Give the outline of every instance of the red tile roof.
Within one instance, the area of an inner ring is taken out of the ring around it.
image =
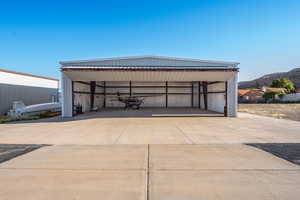
[[[280,91],[284,92],[285,90],[285,88],[267,88],[266,91]]]
[[[239,89],[238,92],[239,95],[243,95],[249,92],[251,90],[247,89],[249,90],[242,89]]]

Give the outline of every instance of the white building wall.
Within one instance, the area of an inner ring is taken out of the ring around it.
[[[58,81],[54,80],[47,79],[29,76],[27,76],[19,74],[4,72],[0,71],[0,83],[3,84],[15,85],[28,86],[38,87],[51,88],[58,88]]]
[[[209,93],[207,99],[208,97],[208,110],[214,111],[217,112],[222,113],[224,112],[225,100],[225,93]],[[221,92],[226,90],[225,87],[225,83],[217,83],[219,84],[214,84],[208,85],[208,92]]]
[[[165,88],[132,88],[133,94],[136,93],[163,93],[163,95],[159,95],[151,97],[145,98],[144,100],[144,105],[143,103],[142,107],[165,107],[165,99],[166,99],[164,94],[165,92]],[[165,82],[132,82],[132,86],[165,86]]]
[[[24,86],[20,85],[2,84],[0,82],[0,115],[3,115],[9,111],[12,107],[14,101],[22,101],[25,105],[29,105],[45,103],[49,103],[53,101],[57,101],[57,88],[46,88],[42,87]]]
[[[168,107],[191,107],[191,100],[192,96],[190,95],[183,95],[169,94],[168,97]],[[168,89],[168,93],[190,93],[192,92],[191,87],[192,82],[169,82],[168,85],[170,88]],[[172,86],[184,86],[189,88],[172,88]]]
[[[16,72],[6,72],[0,70],[0,115],[4,115],[6,113],[11,109],[12,109],[12,105],[14,101],[22,101],[26,105],[31,105],[36,104],[47,103],[58,100],[58,80],[53,80],[35,77],[19,74],[14,73]]]
[[[67,77],[64,73],[61,73],[61,77],[62,93],[62,117],[72,117],[73,115],[72,100],[73,102],[72,93],[72,83],[71,79]]]
[[[236,72],[235,74],[232,78],[228,80],[228,92],[227,90],[228,98],[228,116],[231,117],[237,117],[238,105],[238,75]]]
[[[300,101],[300,93],[294,93],[290,94],[285,94],[282,98],[278,99],[283,102],[296,102]]]

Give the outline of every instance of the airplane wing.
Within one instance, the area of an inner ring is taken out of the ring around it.
[[[164,96],[160,94],[156,95],[134,95],[131,97],[142,98],[153,97]]]

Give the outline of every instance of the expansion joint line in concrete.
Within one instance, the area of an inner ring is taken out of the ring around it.
[[[127,130],[129,126],[128,124],[117,138],[115,142],[113,143],[116,144],[120,141],[119,140],[121,137]]]
[[[149,171],[150,167],[150,144],[148,144],[147,147],[147,162],[146,177],[146,200],[149,200],[149,192],[150,176],[150,169]]]
[[[185,138],[187,138],[185,139],[191,143],[189,144],[195,144],[192,139],[185,134],[184,131],[180,130],[182,129],[180,128],[179,127],[175,125],[175,126],[184,137]]]

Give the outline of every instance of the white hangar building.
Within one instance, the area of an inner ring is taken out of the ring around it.
[[[42,76],[38,76],[30,74],[17,72],[8,70],[0,69],[0,115],[7,113],[12,107],[14,101],[22,101],[26,105],[38,104],[43,103],[49,103],[54,101],[58,101],[58,96],[59,80],[57,79]]]
[[[61,62],[62,84],[62,117],[72,117],[74,112],[74,105],[82,105],[83,112],[87,112],[96,107],[100,110],[115,107],[125,107],[121,102],[111,101],[108,99],[118,94],[126,96],[147,95],[153,96],[145,99],[141,107],[161,108],[162,109],[191,108],[198,110],[209,111],[221,114],[225,116],[234,117],[237,115],[237,79],[239,70],[237,67],[239,63],[235,62],[211,61],[206,60],[153,56],[140,56],[136,57],[128,57],[73,61]]]

